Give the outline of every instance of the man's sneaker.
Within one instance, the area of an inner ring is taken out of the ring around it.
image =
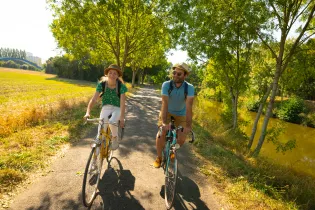
[[[119,146],[118,138],[117,137],[113,137],[111,141],[111,148],[112,150],[116,150]]]
[[[157,157],[154,163],[153,164],[154,167],[156,168],[160,168],[161,166],[162,158]]]
[[[174,152],[173,154],[172,152],[170,155],[170,159],[173,163],[174,162],[175,156]]]

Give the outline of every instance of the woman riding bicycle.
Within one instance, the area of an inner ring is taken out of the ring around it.
[[[90,116],[90,112],[95,103],[97,103],[98,98],[102,97],[102,109],[100,114],[100,118],[104,118],[105,122],[114,123],[120,121],[120,127],[122,128],[124,127],[125,109],[125,104],[126,98],[125,93],[127,92],[127,88],[123,81],[122,76],[122,70],[118,65],[112,64],[104,70],[104,75],[101,80],[97,85],[95,93],[89,102],[86,113],[84,118],[88,118]],[[119,146],[118,137],[117,139],[118,133],[118,127],[113,125],[109,125],[112,133],[112,140],[111,149],[116,150]],[[110,119],[107,117],[111,115]]]

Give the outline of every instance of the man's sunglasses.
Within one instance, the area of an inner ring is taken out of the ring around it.
[[[174,71],[171,73],[175,76],[176,75],[180,77],[180,75],[181,77],[183,73],[182,72],[178,72]]]

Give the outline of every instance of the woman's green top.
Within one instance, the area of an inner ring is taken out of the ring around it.
[[[108,87],[106,87],[105,91],[102,97],[102,106],[107,105],[111,105],[115,106],[120,107],[120,99],[117,94],[116,89],[116,87],[112,89]],[[120,90],[120,94],[123,94],[127,92],[128,90],[125,84],[121,84]],[[96,88],[96,91],[101,93],[102,91],[102,86],[101,82],[99,82]]]

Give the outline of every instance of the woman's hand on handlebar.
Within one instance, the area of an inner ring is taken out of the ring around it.
[[[90,118],[90,114],[85,114],[84,118],[83,116],[84,120],[88,120],[86,119]]]

